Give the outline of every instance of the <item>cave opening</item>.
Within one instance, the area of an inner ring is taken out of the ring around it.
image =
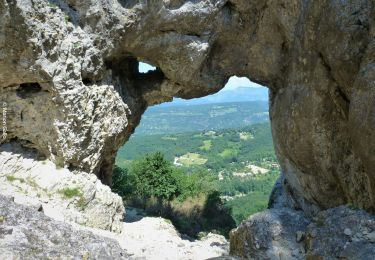
[[[187,100],[175,97],[173,101],[149,107],[144,114],[139,125],[129,140],[117,153],[116,164],[113,174],[113,190],[122,196],[128,209],[133,212],[133,208],[142,209],[143,214],[161,216],[171,220],[180,232],[196,238],[200,232],[214,231],[227,236],[230,230],[253,214],[267,208],[272,189],[279,176],[280,169],[275,154],[269,118],[268,89],[251,81],[245,77],[231,76],[221,91],[204,97]],[[137,78],[158,72],[157,67],[139,61]],[[141,219],[131,214],[125,220],[131,222]],[[212,225],[206,225],[208,218]],[[168,184],[168,178],[174,179]]]
[[[34,96],[37,93],[42,91],[42,88],[39,83],[33,82],[29,83],[24,83],[20,84],[18,88],[16,90],[17,96],[23,99],[29,98]]]

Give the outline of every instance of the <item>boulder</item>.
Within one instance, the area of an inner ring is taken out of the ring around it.
[[[68,169],[61,168],[57,168],[55,164],[48,160],[42,160],[38,159],[37,152],[33,149],[21,147],[17,142],[11,142],[3,145],[0,151],[0,194],[6,195],[14,197],[16,203],[25,205],[36,209],[55,219],[79,224],[85,226],[103,229],[119,233],[122,231],[122,221],[125,211],[122,199],[116,194],[112,193],[109,187],[102,184],[95,175],[77,171],[72,172]]]
[[[52,219],[32,208],[14,203],[10,199],[0,195],[0,259],[58,259],[62,258],[69,259],[131,259],[131,256],[119,246],[118,242],[109,238],[101,237],[88,231],[74,229],[68,224],[58,221]]]
[[[375,217],[362,210],[351,209],[345,206],[342,206],[319,212],[313,219],[309,218],[301,211],[294,211],[286,208],[282,209],[272,209],[259,213],[255,214],[245,221],[236,229],[231,232],[230,251],[232,255],[245,259],[372,259],[375,254],[375,246],[372,235],[375,229]]]

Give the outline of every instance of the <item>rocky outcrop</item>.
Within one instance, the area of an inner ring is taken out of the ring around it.
[[[146,1],[0,0],[0,89],[3,102],[3,143],[14,142],[34,149],[57,166],[71,171],[94,173],[105,183],[110,183],[112,168],[117,150],[130,136],[147,106],[171,100],[173,96],[185,98],[199,97],[218,91],[232,75],[245,76],[270,88],[270,114],[275,145],[283,175],[279,185],[285,200],[277,200],[311,216],[322,210],[348,203],[375,213],[375,125],[374,121],[375,93],[375,4],[369,0],[344,1],[326,0],[321,1],[303,0],[230,0],[194,1],[166,0]],[[138,73],[138,61],[146,61],[157,67],[156,72]]]
[[[6,195],[14,197],[16,203],[27,205],[43,211],[46,215],[58,220],[75,223],[85,226],[109,230],[115,232],[120,233],[122,229],[122,221],[124,213],[124,208],[122,200],[119,196],[111,192],[110,188],[100,182],[95,175],[82,172],[71,172],[67,169],[62,168],[58,169],[50,160],[38,160],[36,151],[32,149],[26,149],[15,142],[4,144],[0,153],[0,194]]]
[[[372,259],[375,254],[375,217],[363,211],[350,209],[347,207],[341,206],[318,213],[311,221],[302,211],[293,211],[287,208],[281,209],[273,209],[260,213],[254,215],[240,225],[237,229],[232,231],[231,236],[231,254],[242,259]]]
[[[279,210],[270,210],[255,214],[247,220],[242,223],[237,229],[231,232],[231,254],[248,259],[304,259],[304,248],[296,239],[296,234],[299,232],[304,233],[309,222],[302,212],[296,212],[286,208]]]
[[[31,208],[13,203],[11,199],[5,197],[0,194],[0,259],[131,259],[130,255],[120,247],[117,241],[96,235],[88,231],[78,230],[74,229],[68,224],[54,220]]]
[[[373,171],[375,167],[373,110],[374,104],[374,3],[368,0],[346,1],[286,1],[280,0],[260,1],[224,0],[188,2],[180,1],[84,1],[64,0],[9,1],[1,0],[0,5],[0,45],[1,49],[0,76],[1,96],[7,108],[7,135],[5,141],[14,140],[35,149],[59,166],[94,173],[105,183],[110,183],[112,166],[117,149],[127,140],[147,106],[169,100],[174,96],[189,98],[201,96],[218,91],[231,75],[245,76],[270,88],[270,112],[276,149],[285,177],[285,185],[301,209],[309,210],[311,203],[321,210],[349,202],[373,212],[374,204],[374,181]],[[148,73],[137,73],[138,60],[146,61],[158,67],[156,71]]]
[[[162,218],[148,217],[143,217],[129,208],[127,216],[131,222],[124,223],[124,232],[120,235],[119,240],[120,244],[128,253],[140,258],[150,260],[177,260],[187,260],[191,259],[198,260],[204,260],[214,257],[227,256],[229,253],[229,242],[223,236],[210,233],[198,240],[194,240],[184,235],[180,235],[176,229],[170,221]]]
[[[212,257],[227,255],[229,247],[228,241],[222,236],[211,233],[199,240],[190,240],[186,237],[182,237],[167,219],[147,217],[135,220],[130,223],[122,223],[125,231],[120,234],[102,230],[84,227],[79,225],[70,225],[61,221],[57,221],[44,215],[39,208],[21,205],[14,203],[12,198],[0,195],[0,259],[137,259],[158,260],[191,259],[202,260]]]

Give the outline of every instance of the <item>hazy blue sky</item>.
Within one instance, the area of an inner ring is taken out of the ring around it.
[[[263,87],[260,85],[250,81],[249,79],[245,77],[240,77],[234,76],[230,78],[223,90],[229,90],[234,89],[238,87]],[[149,70],[153,70],[156,68],[148,64],[141,62],[139,62],[139,72],[144,73],[148,72]]]
[[[155,70],[156,68],[146,63],[140,62],[139,63],[139,72],[141,73],[145,73],[151,70]]]

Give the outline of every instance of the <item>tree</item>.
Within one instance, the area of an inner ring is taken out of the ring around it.
[[[158,152],[146,155],[143,159],[138,160],[133,163],[131,168],[132,174],[136,177],[135,186],[135,193],[139,196],[145,199],[152,197],[156,197],[160,200],[170,200],[174,197],[178,195],[179,191],[177,180],[175,178],[173,172],[173,167],[170,162],[165,159],[162,153]]]
[[[114,171],[113,169],[112,182],[113,184],[111,188],[113,192],[117,193],[118,194],[122,197],[131,196],[134,191],[135,176],[129,173],[128,169],[115,166]]]

